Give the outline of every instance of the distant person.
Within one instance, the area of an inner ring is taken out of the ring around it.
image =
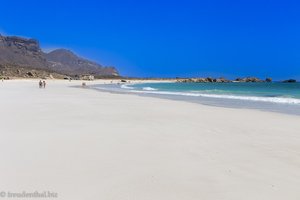
[[[43,83],[40,79],[39,84],[39,88],[42,88],[43,87]]]
[[[42,86],[43,84],[43,88],[46,88],[46,81],[44,79]]]

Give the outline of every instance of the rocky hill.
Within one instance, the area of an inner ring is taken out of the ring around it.
[[[50,73],[71,76],[89,74],[100,77],[103,76],[117,76],[119,75],[117,71],[114,67],[104,67],[96,63],[83,58],[79,57],[72,52],[68,50],[62,49],[55,50],[49,53],[44,53],[41,49],[37,40],[32,39],[28,39],[14,36],[10,37],[0,35],[0,76],[21,77],[26,77],[26,69],[30,75],[32,70],[36,70],[32,74],[36,77]]]
[[[94,62],[79,57],[69,50],[63,49],[58,49],[46,54],[45,55],[45,56],[47,60],[50,64],[51,69],[55,71],[60,73],[72,75],[85,74],[99,75],[108,76],[112,75],[113,76],[118,76],[118,73],[115,68],[111,67],[104,67]]]
[[[1,36],[0,34],[0,64],[5,65],[11,65],[23,67],[29,67],[43,69],[49,69],[48,67],[48,63],[45,58],[43,53],[40,48],[39,45],[38,41],[31,39],[26,39],[18,37],[9,37]]]

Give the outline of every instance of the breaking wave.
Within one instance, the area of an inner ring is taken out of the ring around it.
[[[150,91],[156,91],[157,89],[150,87],[143,87],[143,90]]]
[[[134,88],[129,86],[125,84],[121,85],[121,88],[126,89],[134,89]]]
[[[134,90],[131,92],[140,93],[156,94],[167,95],[177,95],[182,96],[201,97],[215,98],[224,99],[243,100],[249,101],[262,102],[276,103],[285,104],[294,104],[300,105],[300,99],[293,98],[277,97],[268,97],[248,96],[231,95],[219,94],[205,94],[201,93],[183,92],[178,92],[160,91],[156,91],[146,90],[142,91]]]

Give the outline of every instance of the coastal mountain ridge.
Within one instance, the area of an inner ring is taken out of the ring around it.
[[[0,33],[0,75],[5,76],[7,75],[15,77],[27,77],[22,72],[27,69],[30,70],[34,70],[39,78],[42,71],[42,74],[49,73],[59,74],[63,75],[72,76],[78,76],[88,74],[100,77],[105,76],[109,77],[119,76],[118,71],[113,67],[105,67],[95,62],[90,61],[84,58],[78,56],[71,51],[66,49],[59,49],[46,53],[41,50],[38,40],[32,39],[28,39],[20,37],[12,36],[2,36]]]
[[[105,67],[95,62],[93,62],[83,58],[81,58],[76,55],[71,51],[66,49],[58,49],[45,54],[45,56],[47,60],[50,64],[52,69],[57,72],[65,74],[74,75],[81,74],[85,74],[114,76],[118,76],[118,74],[117,70],[113,67]]]

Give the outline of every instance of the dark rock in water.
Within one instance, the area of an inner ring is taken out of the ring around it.
[[[235,81],[240,82],[242,81],[242,78],[236,78]]]
[[[220,78],[214,79],[214,82],[219,83],[227,83],[232,81],[226,79],[222,77]]]
[[[294,79],[287,79],[289,80],[284,80],[283,83],[294,83],[298,82]]]
[[[123,79],[120,81],[126,83],[127,81]]]
[[[193,81],[191,82],[203,83],[208,82],[206,78],[198,78],[194,79],[188,79]]]
[[[258,78],[254,77],[248,77],[250,78],[246,78],[246,82],[264,82]]]
[[[264,81],[268,82],[272,82],[272,78],[266,78],[266,80]]]
[[[254,77],[248,77],[246,78],[238,78],[234,81],[241,82],[264,82],[258,78]]]
[[[206,78],[207,82],[214,82],[213,79],[213,78],[208,77]]]
[[[222,78],[214,78],[209,77],[205,78],[195,78],[181,79],[177,78],[176,80],[177,82],[186,83],[224,83],[231,82],[231,81],[227,79],[220,77]]]
[[[218,78],[214,78],[208,77],[206,78],[192,78],[184,79],[176,78],[177,82],[188,83],[228,83],[233,81],[223,78],[224,77]],[[248,77],[246,78],[238,78],[234,80],[237,82],[266,82],[256,77]],[[271,82],[272,80],[271,78],[267,78],[266,80],[267,82]]]

